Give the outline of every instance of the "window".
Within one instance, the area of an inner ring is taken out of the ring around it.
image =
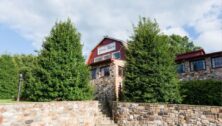
[[[95,68],[91,70],[91,79],[96,79],[96,68]]]
[[[101,77],[104,76],[109,76],[110,74],[109,66],[104,66],[106,67],[101,67],[100,70]]]
[[[222,57],[216,57],[212,58],[212,67],[215,68],[222,67]]]
[[[199,60],[193,61],[191,63],[191,71],[195,71],[204,70],[205,68],[205,60],[203,59]]]
[[[113,53],[112,54],[112,58],[116,59],[120,59],[121,57],[120,52],[115,52]]]
[[[180,73],[184,73],[185,71],[185,64],[183,63],[179,64],[178,64],[177,68],[177,72]]]
[[[123,67],[119,66],[118,67],[118,74],[119,76],[123,76]]]
[[[102,56],[94,58],[94,62],[98,62],[103,60],[103,57]]]
[[[103,60],[110,59],[111,58],[111,54],[108,54],[103,56]]]

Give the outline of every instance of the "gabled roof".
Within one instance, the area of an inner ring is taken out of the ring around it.
[[[209,57],[213,57],[222,56],[222,51],[214,52],[206,54],[204,50],[202,49],[199,50],[190,52],[178,55],[177,54],[176,61],[177,62],[179,62],[187,60],[193,60],[201,58]]]
[[[199,49],[199,50],[189,52],[177,55],[176,57],[176,61],[184,60],[196,57],[200,56],[205,55],[205,51],[203,49]]]
[[[123,41],[119,39],[113,38],[108,36],[104,36],[104,38],[94,47],[90,53],[90,54],[86,62],[86,64],[89,64],[89,58],[90,60],[92,56],[92,52],[106,39],[114,40],[119,42],[124,46],[128,45]]]

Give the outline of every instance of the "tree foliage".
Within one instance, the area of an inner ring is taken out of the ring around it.
[[[0,99],[8,99],[15,98],[17,94],[18,77],[18,70],[16,66],[16,63],[12,56],[4,54],[0,56]]]
[[[176,102],[180,102],[181,100],[179,93],[178,82],[176,74],[176,70],[174,62],[175,56],[171,50],[171,47],[169,43],[170,40],[168,36],[162,35],[160,34],[160,30],[157,23],[152,21],[148,19],[141,19],[136,27],[134,27],[134,32],[131,39],[128,43],[128,48],[126,52],[126,66],[124,86],[124,98],[126,101],[143,102],[169,102],[173,103]]]
[[[187,36],[183,36],[182,38],[182,36],[173,34],[174,35],[170,35],[169,37],[170,39],[169,43],[171,47],[171,51],[176,54],[180,54],[188,52],[193,51],[200,49],[200,47],[194,45],[192,41],[191,42]]]
[[[90,99],[92,96],[92,90],[89,84],[89,71],[87,67],[84,62],[84,59],[82,55],[82,46],[80,42],[80,35],[72,24],[70,20],[66,20],[68,21],[56,23],[54,27],[53,27],[49,36],[45,38],[43,45],[43,49],[39,53],[37,60],[37,65],[31,71],[27,73],[26,90],[23,95],[25,97],[29,99],[27,100],[40,101],[63,100],[79,100]]]
[[[183,98],[183,102],[181,103],[187,104],[204,105],[217,105],[222,106],[222,81],[216,80],[193,80],[191,81],[182,81],[180,84],[181,87],[180,88],[181,95]]]

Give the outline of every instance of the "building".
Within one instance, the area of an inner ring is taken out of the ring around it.
[[[199,50],[182,54],[177,56],[176,58],[176,62],[178,65],[178,69],[177,69],[180,80],[196,80],[213,79],[222,80],[222,51],[218,52],[215,52],[206,54],[204,50],[202,49]]]
[[[96,95],[96,98],[101,100],[105,100],[109,97],[109,100],[117,100],[119,95],[119,88],[120,90],[123,82],[123,69],[125,62],[125,44],[123,41],[108,37],[104,37],[99,43],[91,52],[87,61],[87,64],[90,66],[91,70],[91,83],[95,86],[96,92],[95,97]]]
[[[91,52],[87,62],[91,69],[91,83],[95,86],[96,90],[96,94],[95,95],[97,99],[104,100],[108,98],[111,100],[118,100],[120,91],[123,81],[123,69],[125,62],[125,51],[126,43],[120,40],[108,37],[104,37],[99,43]],[[185,53],[177,56],[175,61],[178,65],[178,69],[177,69],[180,80],[194,80],[213,79],[222,80],[222,51],[206,54],[204,50],[202,49],[196,51]]]

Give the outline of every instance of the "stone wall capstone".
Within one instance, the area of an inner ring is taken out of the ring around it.
[[[116,123],[120,126],[174,126],[222,126],[222,106],[207,106],[194,105],[172,104],[163,104],[141,103],[128,103],[118,102],[120,103],[115,102],[113,105],[113,116]]]

